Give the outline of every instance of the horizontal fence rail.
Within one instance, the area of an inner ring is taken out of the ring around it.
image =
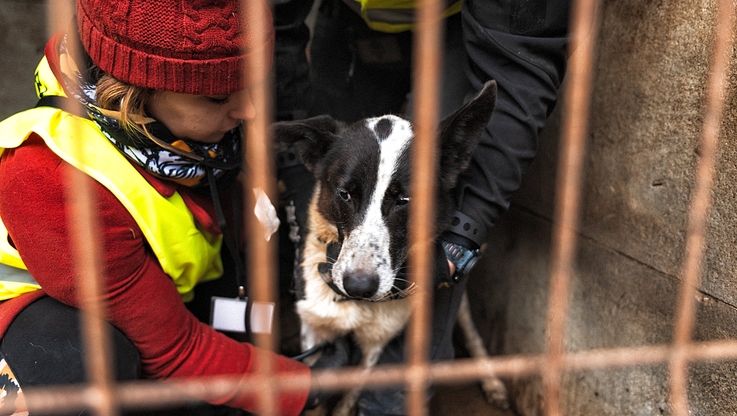
[[[161,382],[145,381],[121,383],[116,389],[118,401],[123,407],[132,409],[143,408],[155,405],[178,405],[195,402],[195,396],[200,398],[215,397],[225,392],[232,391],[232,385],[240,381],[232,377],[215,377],[202,380],[185,380],[177,382]],[[427,364],[427,375],[430,382],[442,385],[462,384],[492,375],[504,377],[542,375],[548,364],[548,354],[514,355],[481,359],[457,359],[451,362]],[[311,380],[313,386],[329,391],[345,391],[357,385],[368,388],[399,386],[408,382],[412,375],[404,365],[384,365],[371,370],[368,377],[364,370],[349,369],[316,371],[311,379],[289,375],[273,375],[276,384],[284,391],[295,391]],[[570,373],[631,367],[667,365],[672,355],[672,345],[666,344],[640,347],[602,349],[566,353],[561,356],[560,370]],[[39,411],[59,411],[63,409],[81,409],[99,394],[95,388],[83,389],[76,387],[34,388],[26,394]],[[737,359],[737,341],[694,342],[683,350],[688,362],[710,361],[715,362]],[[243,392],[261,392],[261,386],[256,381],[239,385]]]

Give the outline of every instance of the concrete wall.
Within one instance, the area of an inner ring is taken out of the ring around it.
[[[34,70],[43,54],[43,49],[48,37],[46,31],[45,3],[41,0],[0,0],[0,121],[15,112],[34,106],[37,100],[34,88]]]
[[[714,2],[706,0],[604,0],[602,6],[602,22],[597,49],[596,76],[586,162],[584,192],[576,270],[572,284],[571,305],[566,336],[568,350],[664,344],[671,341],[693,173],[704,112],[705,84],[713,39]],[[560,105],[543,134],[539,156],[530,168],[512,208],[493,231],[485,260],[471,281],[475,318],[486,325],[484,335],[492,349],[504,354],[545,352],[549,258],[560,112]],[[735,178],[737,111],[734,87],[729,92],[723,126],[713,208],[708,223],[708,252],[699,295],[696,340],[732,339],[737,336],[735,233],[737,223]],[[567,375],[563,387],[565,415],[670,415],[667,365],[657,365],[604,371],[579,372]],[[737,414],[737,364],[721,362],[691,365],[689,393],[693,415]],[[538,377],[510,381],[520,415],[540,415],[542,387]]]

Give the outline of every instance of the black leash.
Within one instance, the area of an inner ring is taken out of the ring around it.
[[[298,355],[289,358],[295,359],[293,360],[301,361],[310,356],[320,351],[328,345],[328,342],[323,342],[314,346]]]
[[[223,237],[224,242],[235,264],[236,274],[236,278],[238,286],[238,296],[241,300],[245,298],[245,274],[244,265],[238,247],[237,236],[232,236],[226,222],[219,196],[216,180],[211,166],[205,165],[206,173],[208,179],[211,196],[214,204],[217,218]],[[236,233],[239,231],[236,228]]]

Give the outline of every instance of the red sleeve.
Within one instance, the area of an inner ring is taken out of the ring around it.
[[[124,333],[137,347],[141,354],[145,376],[153,378],[173,378],[220,375],[247,375],[253,371],[256,353],[264,353],[249,344],[237,342],[201,323],[186,309],[171,279],[164,273],[147,245],[137,224],[117,199],[105,188],[93,181],[103,245],[91,243],[89,248],[100,247],[107,290],[104,296],[110,322]],[[13,241],[29,270],[48,295],[72,306],[78,305],[65,196],[66,190],[64,182],[69,165],[63,162],[36,137],[15,150],[7,149],[0,162],[0,214]],[[280,398],[283,414],[299,414],[306,400],[307,390],[286,396]],[[303,364],[282,356],[276,356],[277,371],[304,373],[310,371]],[[254,398],[230,395],[214,402],[253,411]]]

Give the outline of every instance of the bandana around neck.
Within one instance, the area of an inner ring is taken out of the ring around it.
[[[230,131],[217,143],[202,143],[186,139],[178,139],[161,123],[151,119],[146,120],[145,128],[154,138],[150,138],[141,132],[124,129],[113,112],[99,108],[95,99],[96,86],[95,81],[90,79],[89,74],[83,74],[72,60],[67,45],[67,36],[64,36],[59,44],[59,58],[65,91],[84,106],[89,116],[98,126],[106,138],[133,162],[155,176],[173,181],[189,187],[208,186],[207,171],[211,171],[215,178],[219,178],[229,171],[240,168],[242,128],[240,126]],[[57,80],[41,80],[37,81],[41,83]]]

